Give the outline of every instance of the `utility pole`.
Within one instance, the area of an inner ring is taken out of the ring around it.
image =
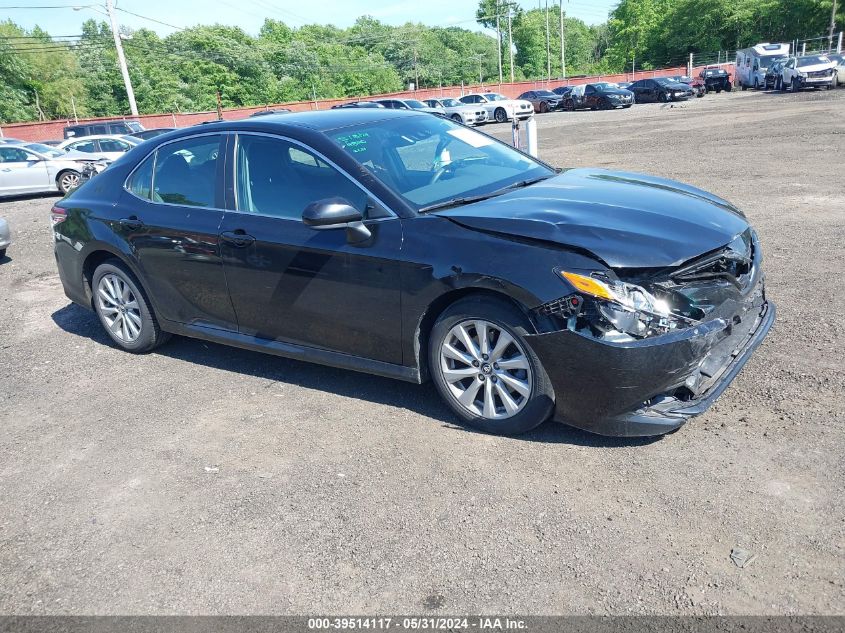
[[[835,28],[835,22],[837,6],[837,0],[833,0],[832,10],[831,17],[829,39],[829,52],[833,47],[833,36]]]
[[[550,36],[549,15],[548,0],[546,0],[546,4],[545,8],[546,14],[546,35],[547,57],[547,81],[550,81],[551,77],[550,45]]]
[[[414,70],[415,76],[414,89],[415,93],[419,88],[418,70],[417,61],[417,49],[415,46],[414,51]]]
[[[563,0],[560,0],[560,9],[559,13],[560,23],[560,37],[561,59],[561,68],[562,78],[566,79],[565,54],[565,32],[564,17]]]
[[[513,49],[512,26],[512,9],[510,4],[508,4],[508,23],[509,45],[510,73],[510,80],[512,84],[514,82]]]
[[[502,40],[500,26],[500,0],[496,0],[496,25],[497,39],[498,61],[498,67],[499,85],[501,85],[503,80],[502,73]]]
[[[118,59],[126,90],[132,116],[138,116],[138,111],[134,93],[132,86],[120,37],[118,23],[114,11],[113,0],[106,0],[106,6],[109,16]]]

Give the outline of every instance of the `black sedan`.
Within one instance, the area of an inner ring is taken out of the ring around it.
[[[576,87],[563,97],[562,108],[567,111],[573,111],[579,109],[601,110],[612,109],[619,107],[628,108],[634,103],[634,96],[631,91],[619,88],[617,84],[606,82],[599,82]]]
[[[530,430],[551,417],[590,431],[615,435],[655,435],[673,430],[708,407],[733,380],[774,322],[774,306],[765,299],[759,242],[744,215],[727,201],[693,187],[656,177],[597,169],[557,170],[493,138],[448,120],[413,111],[342,109],[214,123],[182,130],[144,143],[53,206],[52,219],[58,269],[67,297],[95,312],[113,344],[133,353],[148,352],[177,334],[418,383],[430,379],[453,412],[466,423],[490,433],[514,434]]]
[[[559,108],[561,101],[561,96],[552,91],[543,89],[528,91],[523,93],[517,98],[523,100],[530,101],[534,107],[534,111],[538,113],[546,113]]]
[[[660,102],[664,103],[668,102],[688,99],[694,96],[694,92],[692,88],[686,84],[667,78],[641,79],[631,84],[628,89],[633,92],[637,103],[654,102]]]

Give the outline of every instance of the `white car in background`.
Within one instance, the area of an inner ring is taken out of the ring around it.
[[[72,137],[57,145],[56,149],[67,151],[73,150],[87,154],[108,158],[110,160],[116,160],[131,149],[144,141],[128,135],[93,135],[85,137]]]
[[[488,121],[487,111],[482,107],[464,104],[456,98],[436,98],[428,99],[424,101],[429,107],[441,110],[451,119],[466,125],[479,125]]]
[[[837,77],[836,62],[823,54],[797,57],[790,57],[781,69],[781,76],[779,86],[781,90],[791,90],[795,93],[803,88],[818,88],[825,87],[829,89],[833,89]]]
[[[834,82],[834,87],[845,86],[845,54],[832,54],[827,56],[836,63]]]
[[[103,158],[77,152],[70,153],[58,150],[52,147],[35,143],[23,144],[0,144],[0,197],[57,191],[65,194],[79,185],[85,177],[102,171],[110,161]]]
[[[528,118],[534,114],[533,105],[528,100],[510,99],[500,94],[492,93],[475,93],[466,95],[460,98],[461,103],[481,106],[487,112],[488,120],[503,123],[516,118]]]

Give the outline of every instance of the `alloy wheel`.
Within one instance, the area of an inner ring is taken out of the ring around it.
[[[141,333],[142,327],[142,321],[140,307],[136,297],[127,282],[115,274],[110,273],[103,276],[98,283],[97,296],[99,310],[104,322],[112,334],[117,338],[127,343],[131,343],[137,340]]]
[[[60,180],[59,184],[62,192],[67,193],[78,186],[80,182],[80,178],[79,174],[72,172],[68,172],[63,174]]]
[[[491,420],[505,419],[514,416],[524,408],[531,397],[533,386],[533,375],[527,354],[518,340],[501,326],[484,320],[465,320],[453,326],[440,347],[440,369],[450,394],[458,404],[472,414]]]

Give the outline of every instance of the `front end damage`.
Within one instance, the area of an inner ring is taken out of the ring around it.
[[[691,417],[705,411],[728,386],[772,327],[776,307],[766,299],[759,246],[753,231],[749,229],[726,246],[670,270],[559,271],[573,291],[537,308],[533,315],[539,333],[527,337],[550,377],[556,393],[555,419],[598,434],[621,436],[646,436],[662,434],[677,429]]]

